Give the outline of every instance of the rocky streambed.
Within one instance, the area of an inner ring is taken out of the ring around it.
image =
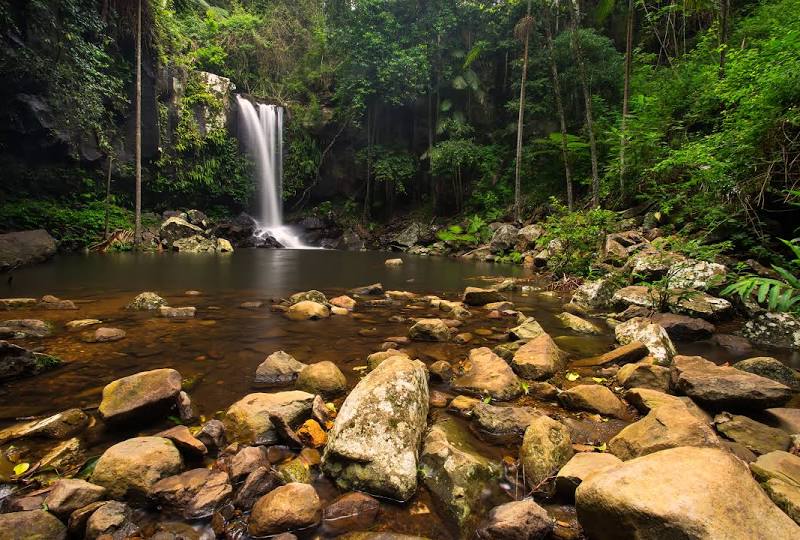
[[[3,429],[0,433],[0,538],[393,538],[765,538],[798,538],[800,515],[800,380],[787,355],[774,351],[722,347],[737,329],[737,321],[707,323],[704,319],[600,306],[619,293],[594,282],[573,293],[557,293],[528,276],[480,276],[481,266],[466,274],[435,274],[434,266],[417,266],[410,256],[386,265],[373,254],[352,262],[392,286],[366,283],[324,275],[339,271],[315,254],[318,289],[300,288],[273,263],[277,291],[229,283],[224,265],[198,283],[185,268],[152,293],[105,287],[102,293],[48,285],[49,296],[3,298],[0,351]],[[194,284],[198,290],[179,290],[175,283]]]

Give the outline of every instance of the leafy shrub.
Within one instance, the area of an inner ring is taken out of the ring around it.
[[[12,230],[45,229],[59,241],[61,250],[74,250],[89,246],[102,239],[105,221],[105,204],[101,201],[94,201],[76,206],[68,207],[61,203],[45,200],[19,200],[11,201],[0,207],[0,230]],[[116,205],[109,205],[109,229],[133,229],[133,216],[131,212]]]
[[[600,209],[570,212],[560,203],[553,198],[552,203],[556,210],[543,223],[545,231],[537,242],[537,248],[546,249],[552,242],[559,245],[552,251],[547,267],[558,276],[569,274],[587,276],[592,272],[592,264],[601,249],[605,234],[617,230],[617,214],[611,211]]]

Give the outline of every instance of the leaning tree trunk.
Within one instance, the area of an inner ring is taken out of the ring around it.
[[[527,77],[529,38],[533,22],[530,12],[532,3],[528,0],[527,15],[518,23],[515,29],[518,38],[524,41],[523,62],[521,80],[518,117],[517,130],[515,176],[515,221],[521,221],[522,208],[521,199],[521,164],[523,133],[526,83]]]
[[[620,195],[621,199],[625,200],[626,148],[628,140],[627,133],[627,122],[629,114],[630,84],[632,66],[633,30],[635,13],[633,0],[628,0],[627,26],[626,33],[626,50],[624,74],[624,82],[621,127],[620,154]]]
[[[142,88],[141,74],[142,64],[142,28],[141,24],[142,16],[142,8],[141,4],[142,0],[139,0],[137,14],[136,45],[136,74],[135,107],[135,220],[134,243],[137,250],[141,247],[142,237],[141,222],[142,160],[142,135],[141,112]]]
[[[545,25],[545,36],[548,49],[556,110],[559,117],[561,137],[561,150],[565,173],[565,178],[568,207],[571,212],[574,208],[574,200],[571,165],[567,143],[567,137],[566,118],[561,95],[558,69],[555,58],[552,34],[549,24],[550,22],[549,17]]]
[[[578,33],[578,28],[580,17],[580,11],[579,0],[572,0],[572,43],[578,69],[578,73],[582,88],[584,98],[586,123],[590,146],[592,178],[592,207],[599,207],[599,183],[598,160],[596,141],[594,133],[594,127],[592,107],[592,99],[584,60]]]

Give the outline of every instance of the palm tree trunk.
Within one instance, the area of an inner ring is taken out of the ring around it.
[[[522,208],[521,199],[521,161],[523,134],[526,82],[527,78],[528,56],[530,29],[531,25],[529,20],[530,16],[531,2],[528,0],[527,14],[520,27],[523,34],[524,43],[523,62],[520,91],[518,119],[517,128],[516,154],[515,173],[515,221],[521,221]]]
[[[564,165],[568,207],[571,212],[574,208],[574,200],[571,165],[567,143],[567,136],[566,119],[561,95],[558,69],[555,59],[554,48],[550,24],[549,11],[548,13],[548,19],[545,23],[545,33],[549,56],[555,103],[560,124],[561,140],[560,146]]]
[[[141,113],[142,85],[141,79],[142,59],[142,29],[141,25],[142,13],[142,0],[138,0],[136,40],[136,82],[135,111],[135,220],[134,245],[138,250],[141,246],[142,237],[141,222],[141,210],[142,170],[141,162],[142,158],[142,153],[141,142],[142,136]]]
[[[592,207],[599,207],[599,183],[598,160],[596,141],[594,131],[591,92],[589,86],[584,59],[578,34],[578,28],[580,17],[580,11],[579,0],[572,0],[572,43],[584,98],[586,123],[590,146],[592,178]]]
[[[625,155],[627,143],[627,122],[629,113],[630,83],[632,68],[632,58],[633,30],[635,13],[633,0],[628,0],[627,26],[626,35],[626,50],[624,74],[624,84],[621,126],[620,157],[620,193],[621,199],[625,200],[625,180],[626,166]]]

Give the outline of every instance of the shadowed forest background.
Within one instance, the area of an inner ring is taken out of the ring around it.
[[[252,165],[239,147],[231,124],[207,123],[209,114],[228,114],[203,82],[203,71],[231,79],[236,91],[285,108],[284,203],[289,213],[333,212],[369,231],[408,213],[486,223],[510,216],[525,220],[567,209],[569,182],[574,186],[573,209],[621,209],[649,202],[665,224],[710,243],[730,240],[737,250],[769,261],[772,235],[790,239],[797,221],[800,78],[800,5],[797,0],[704,2],[671,0],[658,2],[391,1],[263,1],[145,0],[142,5],[143,76],[142,93],[143,202],[145,211],[157,212],[176,207],[202,207],[211,215],[234,214],[253,205]],[[0,3],[2,93],[0,147],[3,174],[0,225],[5,230],[45,227],[68,249],[88,245],[102,237],[106,184],[111,170],[112,228],[129,226],[133,204],[133,119],[136,1],[36,0]],[[523,114],[519,115],[522,66],[527,65]],[[519,215],[514,217],[516,164],[520,179]],[[516,159],[519,118],[523,119],[518,160]]]

